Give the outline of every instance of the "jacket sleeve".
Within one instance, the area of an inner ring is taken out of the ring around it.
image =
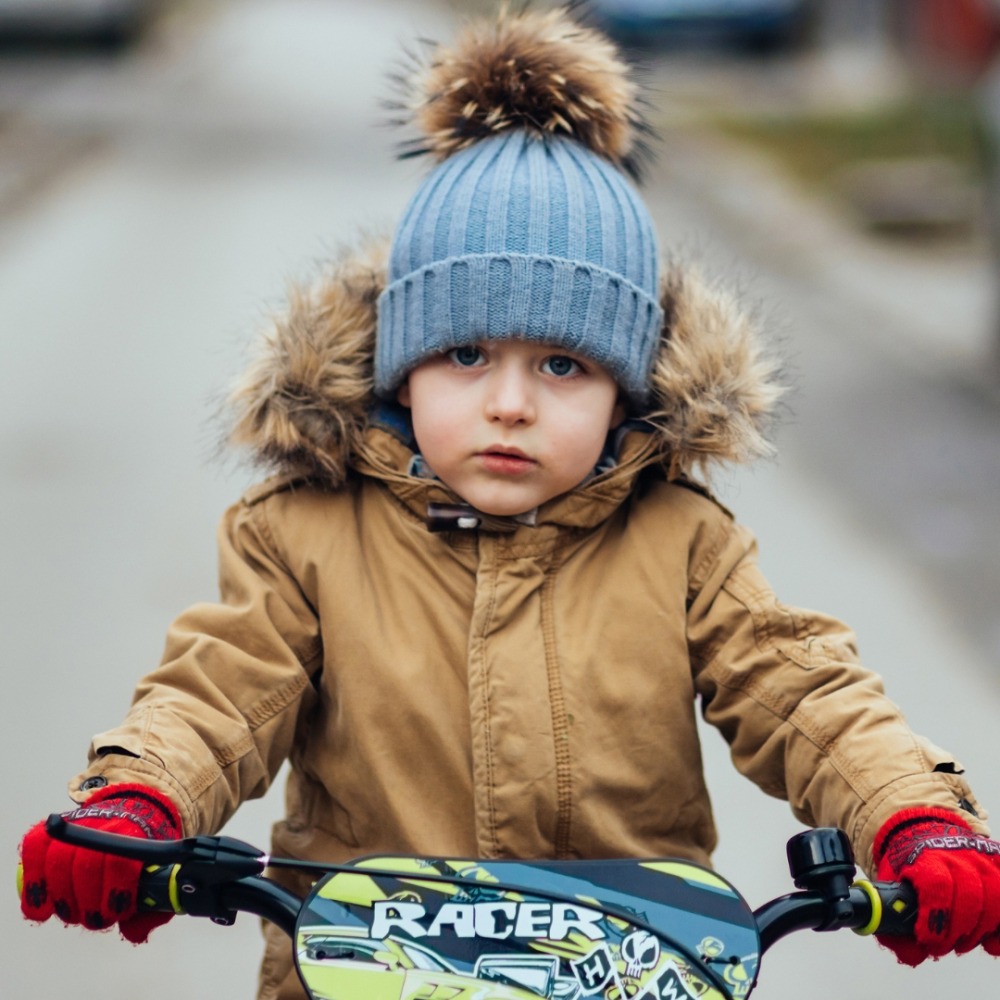
[[[70,796],[79,801],[95,785],[132,781],[152,785],[166,794],[179,806],[186,835],[217,831],[243,800],[263,795],[292,747],[297,727],[316,699],[311,679],[323,662],[318,620],[310,604],[278,552],[266,519],[266,504],[249,501],[235,505],[226,514],[219,529],[220,603],[195,605],[179,617],[169,629],[161,665],[137,684],[130,712],[120,727],[93,737],[89,768],[70,782]]]
[[[693,567],[689,611],[689,640],[696,686],[706,720],[718,728],[728,742],[735,766],[771,795],[788,800],[797,819],[809,826],[838,826],[848,834],[860,865],[870,872],[872,843],[881,824],[899,809],[933,805],[966,812],[969,824],[985,834],[985,814],[962,775],[962,768],[950,755],[912,732],[897,706],[885,696],[880,678],[859,663],[854,636],[842,623],[818,613],[781,605],[756,564],[756,545],[750,533],[729,520],[706,545]]]

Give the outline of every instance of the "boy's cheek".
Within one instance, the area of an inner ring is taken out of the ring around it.
[[[625,420],[627,416],[627,407],[623,398],[619,397],[612,412],[609,429],[613,430],[619,427]]]
[[[399,404],[407,408],[411,408],[411,397],[409,383],[409,377],[399,387],[396,394],[396,399]]]

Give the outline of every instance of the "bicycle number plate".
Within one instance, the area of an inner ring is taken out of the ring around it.
[[[353,862],[355,870],[335,873],[317,883],[300,916],[296,933],[296,961],[301,978],[314,1000],[648,1000],[741,1000],[749,995],[756,978],[760,942],[751,910],[733,887],[706,868],[674,860],[547,862],[484,861],[381,857]]]

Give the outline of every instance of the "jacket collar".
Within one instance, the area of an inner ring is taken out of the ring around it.
[[[377,409],[372,379],[377,299],[385,284],[386,258],[384,245],[362,253],[346,254],[329,265],[311,285],[292,288],[286,308],[273,318],[256,345],[256,355],[227,398],[228,439],[232,444],[248,450],[253,461],[271,472],[306,476],[331,489],[343,483],[352,468],[384,480],[403,501],[426,514],[426,503],[459,503],[442,484],[409,475],[411,453],[402,430],[372,418]],[[641,468],[657,464],[668,478],[707,476],[714,464],[747,462],[773,452],[766,434],[781,392],[776,361],[765,351],[760,330],[731,295],[704,281],[695,270],[674,265],[662,276],[660,296],[665,315],[647,410],[634,415],[644,429],[628,437],[617,468],[599,474],[571,493],[542,506],[538,519],[583,526],[623,501]]]

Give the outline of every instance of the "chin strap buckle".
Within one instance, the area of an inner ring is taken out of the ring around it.
[[[480,529],[499,533],[512,533],[522,526],[535,526],[537,510],[532,510],[512,517],[488,515],[467,504],[452,504],[428,503],[426,521],[429,532],[437,533],[448,531],[475,531]]]

